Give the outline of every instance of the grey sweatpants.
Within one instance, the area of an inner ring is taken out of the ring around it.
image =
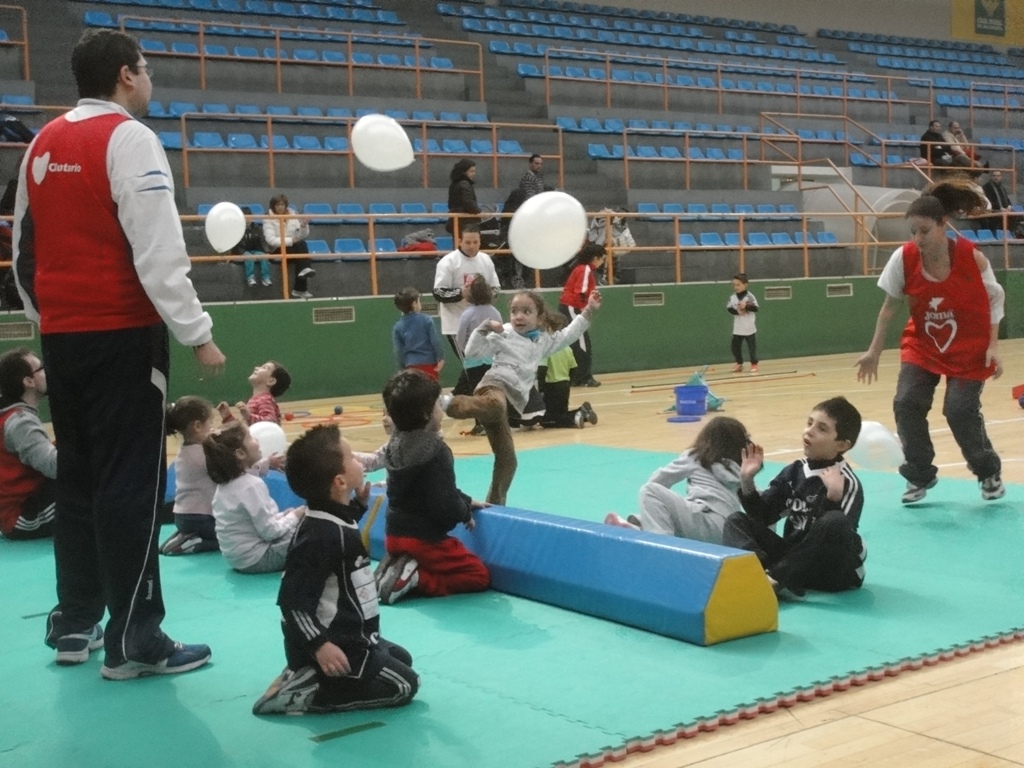
[[[661,484],[650,482],[642,486],[639,493],[640,518],[643,530],[660,533],[717,544],[721,544],[726,517],[712,510],[707,506],[690,501]]]

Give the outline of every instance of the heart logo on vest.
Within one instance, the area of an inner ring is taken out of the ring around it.
[[[934,342],[940,353],[944,353],[948,348],[955,337],[957,330],[957,324],[955,320],[951,318],[939,323],[931,321],[926,322],[924,328],[925,332]]]
[[[33,179],[37,185],[41,184],[46,175],[50,160],[50,153],[48,152],[33,159],[31,168]]]

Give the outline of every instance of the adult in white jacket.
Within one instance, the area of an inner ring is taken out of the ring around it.
[[[264,219],[263,234],[269,254],[280,253],[283,243],[286,254],[309,254],[308,245],[306,241],[309,235],[308,221],[300,219],[293,215],[287,218],[278,218],[297,213],[295,209],[290,206],[286,194],[280,193],[270,199],[269,210],[273,215]],[[310,267],[310,258],[289,258],[287,262],[291,265],[292,279],[291,296],[295,298],[311,298],[312,294],[308,290],[308,279],[315,276],[315,270]]]

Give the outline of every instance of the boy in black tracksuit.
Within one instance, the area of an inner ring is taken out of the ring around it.
[[[398,706],[409,703],[418,690],[418,677],[411,667],[411,655],[403,648],[380,638],[378,597],[368,554],[362,543],[357,521],[364,511],[370,485],[364,484],[363,469],[335,425],[317,426],[294,442],[288,450],[286,475],[292,490],[308,502],[308,510],[297,530],[288,553],[278,599],[281,610],[287,666],[253,707],[254,714],[285,714],[340,711]]]
[[[843,458],[843,453],[853,447],[860,432],[861,418],[855,407],[841,396],[816,404],[810,415],[803,434],[805,457],[786,467],[764,492],[758,493],[753,476],[762,468],[764,452],[760,446],[751,444],[743,451],[740,497],[744,512],[734,514],[727,519],[722,541],[725,545],[750,550],[757,554],[774,588],[801,595],[806,588],[832,592],[858,588],[863,584],[866,549],[857,531],[864,500],[863,487]],[[770,528],[784,516],[786,520],[781,538]]]

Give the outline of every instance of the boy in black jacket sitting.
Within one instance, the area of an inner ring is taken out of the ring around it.
[[[379,604],[368,554],[362,543],[357,521],[363,513],[370,486],[364,482],[363,468],[335,425],[316,426],[292,444],[287,453],[287,479],[293,491],[307,502],[308,509],[295,534],[287,556],[277,604],[281,607],[287,666],[253,707],[253,714],[299,714],[309,712],[330,712],[398,706],[409,703],[418,690],[418,675],[411,669],[412,659],[407,650],[380,637]]]
[[[855,444],[861,428],[861,417],[856,408],[843,397],[835,397],[818,404],[812,409],[803,433],[804,458],[785,467],[764,492],[758,493],[753,478],[763,465],[763,447],[750,443],[742,453],[740,497],[744,512],[731,515],[726,522],[723,537],[724,545],[753,551],[757,554],[776,592],[801,596],[806,589],[834,592],[858,588],[863,584],[866,549],[857,530],[864,500],[863,488],[842,455]],[[784,516],[786,520],[781,538],[771,528]]]
[[[386,555],[378,567],[376,577],[381,601],[392,604],[414,591],[427,596],[442,596],[457,593],[484,591],[490,584],[487,567],[459,541],[447,535],[459,522],[473,528],[472,511],[487,504],[475,501],[456,487],[453,454],[438,431],[443,415],[439,402],[441,385],[415,369],[398,372],[388,381],[383,391],[385,409],[393,421],[394,429],[384,450],[389,505],[386,518]]]

